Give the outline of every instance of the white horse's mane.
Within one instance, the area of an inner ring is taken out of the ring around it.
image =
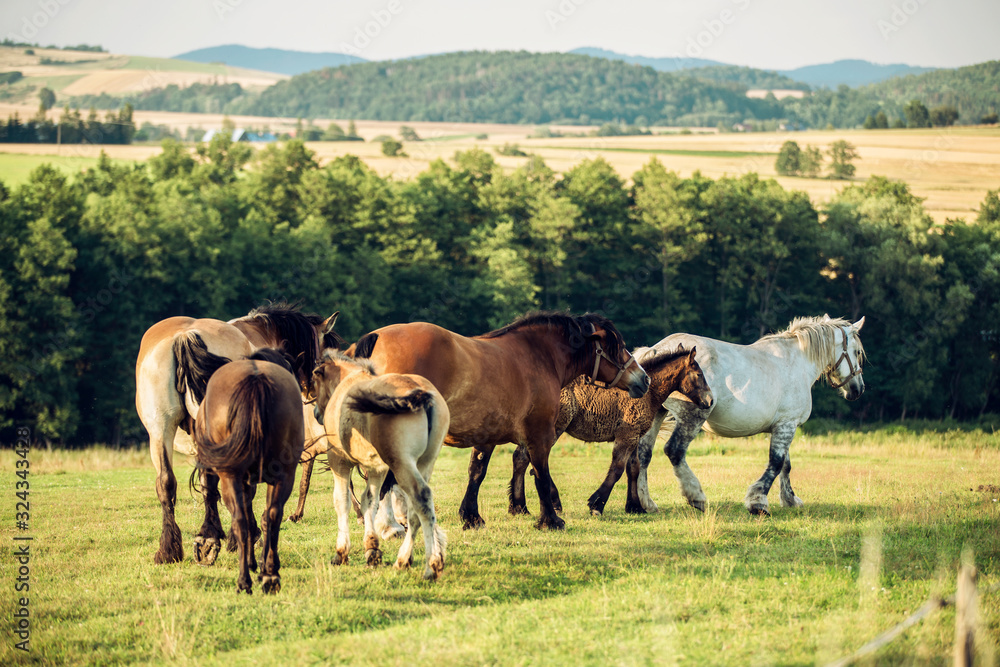
[[[774,341],[796,339],[799,347],[804,351],[812,362],[822,366],[828,366],[839,356],[840,350],[835,343],[835,332],[838,328],[843,332],[849,332],[853,335],[858,363],[864,363],[865,353],[860,338],[854,330],[850,322],[842,318],[814,317],[800,317],[793,320],[787,330],[764,336],[758,342]]]

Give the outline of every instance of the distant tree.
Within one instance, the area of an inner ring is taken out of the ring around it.
[[[821,150],[814,146],[808,146],[802,153],[799,158],[800,170],[802,176],[811,177],[816,177],[821,170],[823,159]]]
[[[529,155],[520,148],[518,144],[514,143],[505,143],[502,147],[498,147],[496,151],[499,155],[511,157],[523,157]]]
[[[417,133],[413,128],[409,126],[404,125],[400,127],[399,132],[400,136],[403,141],[420,141],[421,139]]]
[[[402,152],[403,144],[397,140],[392,138],[387,138],[381,142],[381,148],[383,154],[390,157],[405,156],[406,154]]]
[[[884,111],[879,110],[875,117],[875,127],[878,129],[888,129],[889,126],[887,117]]]
[[[342,140],[345,136],[344,130],[337,123],[330,123],[327,129],[321,138],[325,141],[335,141]]]
[[[891,128],[896,129],[901,129],[906,127],[906,122],[905,118],[898,118],[893,121]]]
[[[776,172],[780,175],[787,176],[792,176],[799,174],[801,167],[800,161],[801,155],[801,149],[795,141],[790,140],[783,143],[775,163]]]
[[[54,106],[56,99],[55,93],[51,89],[44,87],[39,91],[40,107],[42,111],[47,111]]]
[[[930,126],[930,119],[928,109],[923,103],[915,99],[907,103],[904,107],[903,111],[906,118],[907,127],[914,128],[925,128]]]
[[[958,110],[952,105],[944,105],[930,109],[930,121],[932,125],[939,127],[951,126],[958,120],[959,114]]]
[[[997,113],[993,112],[982,116],[980,123],[985,124],[996,124],[1000,121],[1000,117]]]
[[[870,113],[865,119],[863,126],[864,129],[876,129],[876,122],[874,117]]]
[[[347,136],[350,137],[358,137],[355,122],[354,120],[350,120],[348,125]]]
[[[854,146],[845,140],[838,140],[831,145],[828,153],[832,161],[830,167],[832,177],[839,179],[849,179],[853,177],[855,173],[855,167],[851,162],[859,156]]]

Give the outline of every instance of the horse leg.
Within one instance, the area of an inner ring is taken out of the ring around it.
[[[512,476],[508,491],[509,499],[508,513],[512,515],[531,514],[526,506],[525,483],[525,475],[530,464],[530,459],[526,447],[519,444],[512,456]]]
[[[745,500],[745,505],[750,513],[756,515],[760,514],[769,515],[767,495],[775,478],[786,464],[786,460],[789,446],[794,436],[797,424],[793,422],[779,424],[772,430],[771,434],[768,465],[760,479],[749,487]]]
[[[647,470],[652,456],[652,450],[658,431],[652,430],[642,436],[637,442],[626,463],[627,477],[627,491],[625,509],[626,513],[633,514],[657,513],[658,507],[649,495]]]
[[[297,505],[295,511],[288,517],[291,522],[298,522],[303,518],[305,502],[310,486],[311,476],[315,462],[314,458],[311,457],[301,462],[302,470]]]
[[[262,567],[260,577],[263,593],[268,594],[275,594],[279,592],[281,587],[280,568],[280,560],[277,549],[281,522],[283,517],[283,510],[293,486],[295,469],[293,465],[278,482],[267,487],[267,505],[263,516],[264,538],[261,561]]]
[[[383,541],[405,536],[406,531],[405,527],[400,524],[396,519],[394,508],[395,497],[399,494],[399,486],[394,484],[379,502],[378,509],[375,520],[375,528],[380,537]]]
[[[218,512],[218,502],[220,498],[219,487],[219,478],[216,474],[202,471],[201,476],[205,502],[205,519],[194,539],[194,558],[197,563],[207,566],[214,564],[221,549],[221,540],[226,538]]]
[[[680,484],[682,495],[692,507],[700,511],[705,512],[707,500],[699,481],[690,468],[686,460],[686,452],[691,442],[704,422],[706,415],[692,404],[676,400],[675,419],[675,428],[664,448],[664,450],[673,466],[674,474]]]
[[[409,512],[408,503],[405,494],[401,492],[399,488],[394,488],[391,497],[391,503],[394,520],[404,528],[406,527]]]
[[[396,565],[397,569],[408,567],[412,562],[412,545],[414,532],[422,526],[423,530],[427,562],[423,575],[426,580],[436,580],[443,570],[445,557],[444,550],[444,533],[437,525],[432,492],[425,478],[411,461],[396,470],[397,480],[408,496],[410,509],[407,533],[408,550],[401,548]]]
[[[469,479],[467,489],[459,510],[459,515],[463,522],[463,531],[472,528],[480,528],[486,524],[479,513],[478,500],[478,493],[487,471],[490,460],[496,445],[482,445],[473,447],[470,459],[469,470]]]
[[[588,498],[588,505],[593,516],[601,516],[613,488],[624,472],[628,459],[635,454],[637,443],[633,433],[618,433],[616,437],[612,455],[612,460],[606,478],[597,490]]]
[[[381,503],[379,497],[382,484],[386,476],[385,472],[379,473],[373,470],[369,470],[367,488],[361,499],[361,503],[365,521],[363,543],[365,550],[366,563],[370,567],[376,567],[382,563],[382,552],[379,547],[380,543],[378,534],[375,529],[375,516]]]
[[[176,425],[162,424],[163,433],[158,433],[156,428],[147,427],[150,437],[150,454],[156,473],[155,489],[161,506],[163,522],[159,548],[154,557],[154,563],[159,564],[181,562],[183,558],[182,536],[175,519],[176,490],[177,482],[172,468],[173,440]]]
[[[249,558],[252,548],[249,537],[249,526],[245,510],[246,504],[244,497],[244,484],[242,480],[236,481],[231,475],[224,473],[220,475],[220,480],[222,497],[233,518],[231,531],[236,537],[239,565],[239,573],[237,581],[237,592],[245,591],[252,595],[252,584],[249,573]]]
[[[333,565],[348,564],[350,545],[349,526],[351,502],[350,476],[353,466],[343,460],[335,457],[332,453],[328,456],[329,464],[334,476],[333,500],[338,522],[338,527],[336,547],[336,552],[331,561]]]
[[[553,430],[547,436],[527,443],[528,452],[535,471],[535,483],[540,505],[540,515],[535,527],[542,529],[565,529],[565,521],[556,515],[551,496],[552,481],[548,463],[550,450],[555,440],[555,434]]]
[[[801,507],[804,503],[802,499],[795,495],[791,485],[789,475],[791,468],[789,451],[786,451],[784,463],[779,477],[780,481],[780,494],[782,505],[786,507]]]

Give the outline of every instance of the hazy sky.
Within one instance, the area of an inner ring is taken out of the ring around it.
[[[1000,59],[1000,0],[702,0],[685,2],[644,0],[313,0],[277,2],[260,0],[5,0],[0,3],[0,37],[46,44],[100,44],[112,52],[169,57],[193,49],[231,43],[311,51],[350,51],[372,60],[472,49],[500,50],[565,51],[585,45],[636,55],[698,57],[761,68],[784,69],[848,58],[888,63],[951,67]]]

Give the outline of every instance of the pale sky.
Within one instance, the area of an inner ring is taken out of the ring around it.
[[[60,45],[83,43],[98,44],[115,53],[167,57],[198,48],[229,44],[311,51],[352,52],[371,61],[472,49],[491,50],[567,51],[581,46],[593,46],[632,55],[698,57],[766,69],[787,69],[854,57],[882,64],[900,63],[951,68],[1000,58],[1000,0],[702,0],[685,2],[664,0],[313,0],[276,2],[265,0],[4,0],[0,6],[0,38]]]

